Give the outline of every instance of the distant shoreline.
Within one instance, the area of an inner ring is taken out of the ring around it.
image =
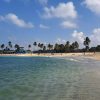
[[[96,60],[100,60],[100,53],[98,52],[94,53],[96,54],[89,52],[87,54],[86,52],[84,56],[84,53],[43,53],[37,54],[39,53],[29,54],[30,53],[22,54],[0,54],[0,56],[11,56],[24,57],[84,57]]]

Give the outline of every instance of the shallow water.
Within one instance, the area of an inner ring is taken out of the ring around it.
[[[100,62],[89,59],[83,58],[70,58],[72,57],[66,58],[59,58],[31,57],[0,57],[0,100],[99,100],[100,98]]]

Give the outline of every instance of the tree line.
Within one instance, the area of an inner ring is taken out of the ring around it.
[[[68,40],[65,44],[60,43],[58,44],[59,43],[53,44],[55,45],[48,43],[50,44],[44,45],[46,44],[34,42],[32,46],[30,43],[27,47],[29,48],[27,50],[23,50],[25,49],[19,46],[21,45],[18,44],[12,45],[12,43],[13,42],[9,41],[7,47],[5,44],[1,44],[0,47],[1,48],[0,53],[21,53],[19,52],[23,53],[28,52],[26,51],[33,53],[31,52],[36,53],[60,53],[75,52],[81,52],[92,51],[90,52],[100,51],[100,45],[96,46],[98,47],[93,47],[89,48],[89,46],[91,42],[92,41],[88,38],[90,37],[86,37],[84,40],[83,44],[85,47],[86,48],[79,49],[79,43],[76,41],[72,43],[71,44]],[[32,47],[34,47],[34,50],[32,50]],[[35,49],[38,47],[38,50]]]

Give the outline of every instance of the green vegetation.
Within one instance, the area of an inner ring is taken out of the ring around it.
[[[49,44],[51,43],[44,45],[46,44],[41,43],[33,42],[33,45],[30,44],[26,47],[28,47],[28,50],[24,50],[24,47],[20,47],[20,45],[18,44],[13,45],[11,41],[9,41],[7,47],[5,44],[1,44],[0,47],[1,48],[0,51],[1,54],[16,53],[33,53],[31,52],[36,53],[62,53],[77,52],[85,52],[83,53],[88,52],[95,52],[93,53],[98,52],[100,52],[100,45],[99,45],[96,47],[92,47],[90,48],[89,46],[91,42],[92,41],[88,38],[90,37],[86,37],[84,40],[83,44],[85,47],[86,48],[79,49],[79,43],[76,41],[72,43],[71,44],[68,40],[65,44],[59,44],[61,43],[57,44],[59,43],[53,44]],[[33,47],[33,51],[32,49]]]

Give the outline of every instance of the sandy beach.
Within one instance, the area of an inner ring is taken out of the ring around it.
[[[0,54],[0,56],[14,56],[27,57],[83,57],[97,60],[100,60],[100,53],[98,52],[94,53],[96,54],[92,53],[85,53],[85,56],[84,53],[51,53],[53,54],[49,53],[44,53],[36,54],[38,53],[32,54],[27,54],[29,53],[25,54]]]

